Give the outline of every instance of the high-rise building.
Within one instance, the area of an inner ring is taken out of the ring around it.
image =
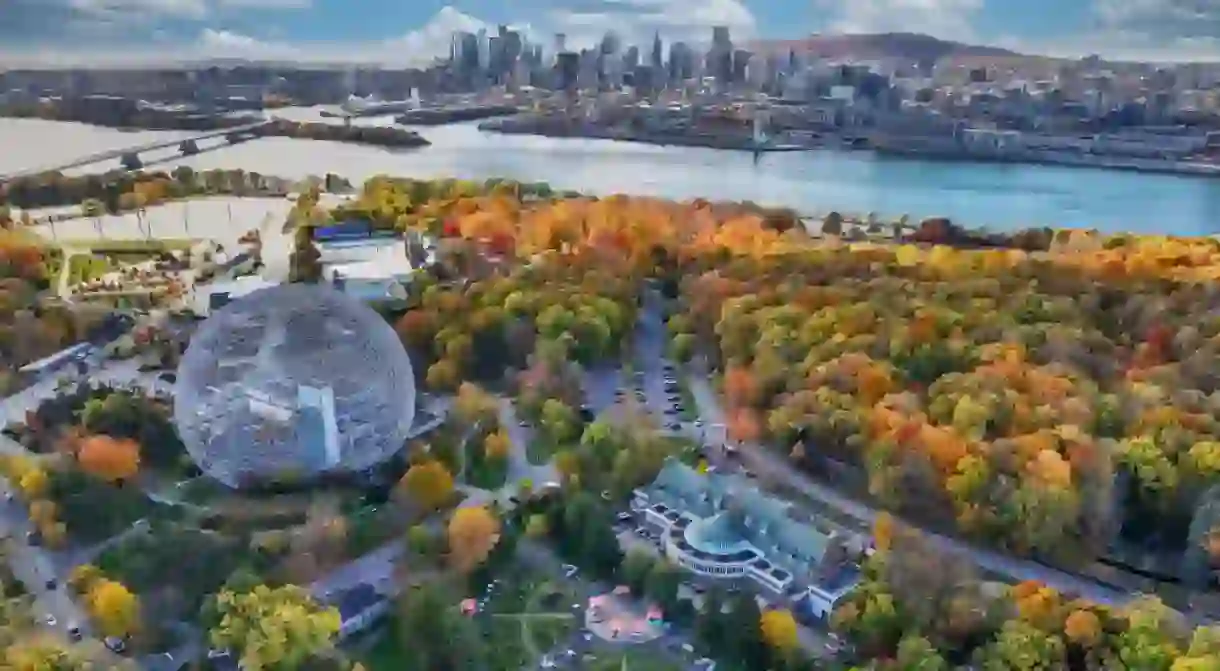
[[[557,83],[559,90],[571,91],[575,89],[577,85],[577,81],[580,69],[580,55],[576,53],[568,51],[557,53],[556,61]]]
[[[655,33],[651,53],[650,66],[657,72],[661,71],[663,64],[663,44],[659,32]]]
[[[563,33],[557,33],[554,38],[554,47],[557,61],[559,55],[567,50],[566,47],[566,35]]]
[[[728,26],[714,26],[713,29],[712,44],[713,48],[719,47],[731,49],[731,42],[729,30]]]

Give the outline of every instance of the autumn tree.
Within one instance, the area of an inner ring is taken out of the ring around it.
[[[209,633],[210,645],[215,648],[232,650],[239,656],[241,667],[253,670],[298,668],[304,660],[332,648],[340,627],[340,615],[336,609],[318,604],[305,588],[293,585],[275,588],[260,585],[247,592],[223,591],[216,595],[214,602],[214,623]]]
[[[798,628],[791,612],[784,609],[769,609],[762,613],[760,624],[762,635],[767,644],[783,657],[791,655],[799,647]]]
[[[106,636],[125,637],[135,632],[140,624],[139,599],[124,585],[116,581],[104,578],[100,578],[93,581],[87,588],[86,601],[90,615],[100,631]]]
[[[426,460],[411,466],[400,481],[399,486],[417,505],[429,510],[438,509],[451,499],[454,489],[454,480],[452,475],[442,463],[436,460]]]
[[[500,522],[492,512],[483,506],[460,508],[453,513],[448,524],[448,538],[451,563],[460,571],[466,572],[481,564],[488,556],[499,540],[500,532]]]
[[[117,439],[104,435],[93,435],[81,441],[77,457],[81,467],[91,474],[111,482],[117,482],[129,479],[137,474],[140,462],[140,449],[134,441],[126,439]]]

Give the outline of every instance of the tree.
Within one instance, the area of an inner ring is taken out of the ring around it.
[[[458,384],[460,371],[456,363],[447,359],[443,359],[431,365],[428,369],[426,375],[426,382],[430,388],[439,391],[446,391],[451,390]]]
[[[117,482],[129,479],[138,473],[140,461],[140,449],[134,441],[126,439],[116,439],[106,435],[94,435],[82,440],[77,455],[78,460],[84,470],[95,476],[111,482]]]
[[[453,513],[448,525],[448,533],[450,561],[459,571],[466,572],[481,564],[488,556],[499,540],[500,532],[500,522],[490,510],[482,506],[460,508]]]
[[[501,429],[494,432],[487,434],[483,444],[484,457],[491,461],[501,461],[507,459],[511,452],[512,442],[510,437],[506,431]]]
[[[542,404],[540,423],[551,441],[558,444],[572,440],[576,438],[574,434],[578,427],[578,418],[575,412],[563,402],[557,399],[548,399]]]
[[[797,624],[791,612],[785,609],[769,609],[762,614],[760,624],[763,640],[783,657],[793,654],[799,646]]]
[[[82,564],[74,567],[68,580],[69,587],[76,593],[81,594],[88,593],[93,584],[98,580],[103,577],[101,570],[96,566],[92,564]]]
[[[107,636],[125,637],[135,632],[139,625],[139,605],[137,597],[124,585],[116,581],[101,578],[96,580],[89,586],[86,596],[89,613],[101,632]]]
[[[1056,635],[1045,632],[1021,620],[1011,620],[1004,624],[998,636],[985,648],[981,650],[982,668],[986,671],[1054,671],[1065,668],[1066,661],[1063,641]]]
[[[399,486],[418,505],[428,510],[435,510],[449,501],[453,495],[454,485],[453,477],[443,464],[436,460],[427,460],[411,466],[400,481]]]
[[[42,496],[47,490],[49,483],[49,477],[46,471],[40,467],[34,466],[20,475],[18,479],[18,485],[26,500],[31,500]]]
[[[903,671],[949,671],[949,664],[926,638],[914,635],[907,635],[899,643],[896,657],[897,667]]]
[[[460,597],[445,580],[431,580],[406,586],[399,600],[397,611],[397,628],[390,634],[398,637],[399,647],[410,652],[401,661],[401,671],[446,671],[460,669],[485,669],[489,650],[481,632],[468,618],[462,616],[455,605]]]
[[[674,566],[665,561],[657,561],[650,570],[645,581],[645,593],[662,608],[663,612],[671,612],[676,606],[678,599],[678,594],[682,579],[682,573]]]
[[[628,552],[620,566],[619,579],[636,594],[644,592],[646,580],[653,569],[656,563],[651,554],[641,550],[636,549]]]
[[[341,623],[338,610],[318,604],[305,588],[293,585],[275,588],[259,585],[249,592],[237,593],[226,589],[215,596],[216,623],[209,631],[211,647],[233,650],[239,657],[242,668],[258,671],[266,669],[296,669],[307,659],[332,648]]]
[[[496,420],[498,409],[498,400],[476,384],[468,382],[462,382],[458,388],[453,408],[457,418],[463,422],[470,425],[482,422],[490,423]]]
[[[545,537],[549,532],[546,515],[541,514],[530,515],[527,521],[525,533],[529,537],[535,539],[540,539]]]
[[[1087,648],[1097,644],[1102,633],[1102,626],[1098,616],[1089,610],[1079,609],[1069,614],[1064,623],[1064,634],[1070,642]]]

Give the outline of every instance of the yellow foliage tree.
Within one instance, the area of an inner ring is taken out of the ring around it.
[[[217,595],[215,603],[218,622],[209,633],[210,643],[215,648],[232,650],[239,655],[241,668],[253,671],[298,668],[304,660],[333,648],[341,623],[341,618],[337,609],[320,605],[305,588],[293,585],[276,588],[260,585],[247,592],[223,591]]]
[[[103,576],[102,572],[97,566],[90,564],[82,564],[75,567],[72,571],[68,580],[68,584],[72,590],[79,594],[88,593],[93,584]]]
[[[26,500],[34,499],[42,496],[46,491],[49,484],[49,477],[46,471],[39,467],[35,466],[23,472],[19,477],[17,484]]]
[[[760,620],[761,633],[764,641],[773,648],[785,653],[795,650],[799,645],[797,624],[791,612],[785,609],[771,609],[762,613]]]
[[[138,598],[121,583],[101,577],[90,585],[86,597],[89,613],[98,628],[104,635],[121,637],[130,635],[136,631],[139,625],[139,607]]]
[[[499,461],[507,459],[510,453],[511,447],[511,439],[504,430],[501,429],[488,435],[485,439],[483,445],[485,457],[489,460]]]
[[[400,488],[407,493],[416,504],[428,509],[434,509],[438,508],[448,501],[452,495],[454,487],[454,479],[442,462],[434,460],[428,460],[414,465],[405,473],[399,484]]]
[[[457,509],[448,523],[448,536],[451,562],[460,571],[468,571],[485,561],[499,539],[500,531],[500,523],[496,516],[486,507],[479,506]]]
[[[873,528],[874,546],[879,552],[885,552],[890,549],[896,529],[896,523],[893,517],[889,514],[885,512],[880,512],[876,517]]]

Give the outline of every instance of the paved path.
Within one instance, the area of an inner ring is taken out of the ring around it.
[[[532,429],[521,425],[511,400],[501,398],[499,406],[499,418],[501,425],[508,433],[512,446],[509,461],[509,472],[507,478],[508,483],[517,483],[526,479],[531,480],[535,489],[539,488],[546,483],[559,480],[559,474],[552,462],[542,465],[532,465],[527,458],[527,444],[534,438]]]
[[[43,622],[48,614],[56,619],[55,625],[45,625],[64,633],[70,626],[79,626],[83,634],[88,635],[90,627],[86,614],[71,598],[55,569],[55,564],[45,550],[28,542],[27,535],[33,528],[25,508],[16,498],[14,489],[7,479],[0,477],[0,486],[6,497],[12,493],[13,498],[0,503],[0,532],[8,538],[5,549],[11,570],[33,596],[34,617]],[[60,582],[55,589],[47,589],[44,584],[53,578]]]

